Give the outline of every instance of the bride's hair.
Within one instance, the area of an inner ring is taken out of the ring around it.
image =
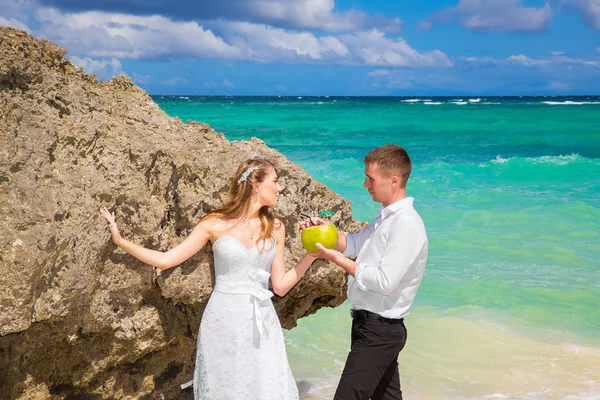
[[[274,164],[269,161],[262,159],[250,159],[242,163],[238,168],[232,180],[229,190],[229,197],[227,203],[222,207],[207,214],[222,219],[240,219],[246,216],[253,194],[253,183],[261,183],[273,169],[277,174],[277,171]],[[259,241],[265,239],[270,238],[273,234],[275,223],[275,218],[268,206],[263,206],[259,211],[259,217],[261,221],[261,231]]]

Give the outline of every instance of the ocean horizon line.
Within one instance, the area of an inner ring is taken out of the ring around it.
[[[260,98],[381,98],[385,99],[394,98],[446,98],[450,99],[459,98],[492,98],[515,99],[540,98],[600,98],[600,94],[576,95],[467,95],[463,94],[451,95],[307,95],[303,94],[285,95],[270,95],[248,94],[148,94],[152,97],[201,97],[220,98],[218,97],[229,98],[233,97]]]

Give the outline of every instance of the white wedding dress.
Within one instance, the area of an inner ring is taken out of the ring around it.
[[[196,362],[193,383],[195,400],[288,400],[299,399],[298,390],[288,362],[282,329],[271,300],[272,294],[268,289],[269,272],[275,255],[274,240],[266,245],[266,249],[261,252],[257,245],[249,249],[239,240],[231,236],[221,236],[213,245],[215,276],[215,287],[203,315],[198,336]]]

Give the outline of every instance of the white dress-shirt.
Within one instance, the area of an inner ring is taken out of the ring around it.
[[[348,257],[356,259],[357,266],[354,277],[350,276],[348,280],[348,298],[353,309],[370,311],[387,318],[402,318],[408,315],[424,273],[428,251],[428,241],[423,221],[413,206],[413,198],[407,197],[379,210],[376,220],[355,234],[346,233],[347,246],[343,254]]]

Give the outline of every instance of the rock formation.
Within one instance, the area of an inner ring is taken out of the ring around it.
[[[161,274],[116,248],[97,209],[103,205],[115,211],[123,236],[151,248],[165,250],[181,242],[201,217],[224,202],[232,174],[241,161],[250,157],[264,157],[276,162],[284,189],[277,211],[286,225],[286,259],[289,268],[303,255],[296,226],[300,213],[328,209],[337,212],[331,220],[344,230],[355,227],[349,203],[309,176],[305,171],[259,140],[230,142],[207,125],[168,117],[144,91],[123,75],[102,83],[65,59],[66,51],[46,40],[38,40],[21,31],[0,26],[0,399],[91,398],[179,398],[178,384],[191,378],[196,335],[204,307],[211,293],[213,275],[211,251],[209,246],[184,264]],[[345,300],[345,277],[339,268],[317,260],[302,281],[287,296],[274,300],[284,328],[292,328],[296,320],[326,306],[337,306]]]

